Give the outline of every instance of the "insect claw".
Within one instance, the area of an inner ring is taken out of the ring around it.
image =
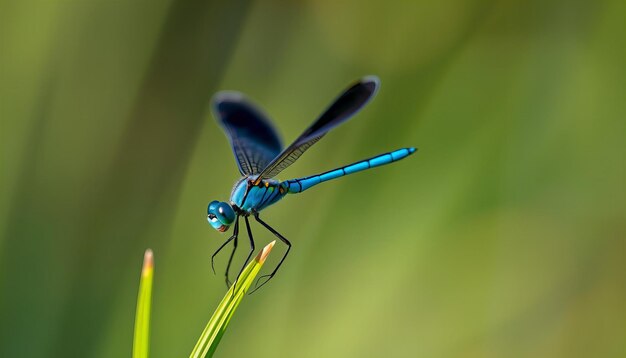
[[[234,298],[236,289],[237,279],[236,279],[233,284],[232,288],[232,292],[231,299]]]
[[[260,277],[256,280],[256,281],[254,289],[250,292],[248,293],[249,295],[253,293],[257,290],[259,289],[268,282],[270,281],[273,276],[271,275],[264,275]],[[263,283],[259,285],[259,283],[263,278],[267,278]]]

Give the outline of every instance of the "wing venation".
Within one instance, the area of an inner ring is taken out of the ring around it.
[[[379,86],[379,81],[377,77],[373,76],[368,76],[356,82],[342,93],[322,114],[312,125],[308,128],[288,147],[279,154],[260,172],[258,177],[255,182],[258,184],[263,178],[271,178],[277,175],[283,170],[293,163],[309,148],[323,137],[328,132],[342,123],[346,121],[359,111],[375,94]]]
[[[230,142],[239,169],[242,175],[251,175],[258,174],[282,151],[282,145],[277,133],[265,115],[245,98],[241,93],[225,91],[217,93],[213,100],[213,109],[219,123],[225,131]]]

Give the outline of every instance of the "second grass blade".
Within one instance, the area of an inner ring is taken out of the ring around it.
[[[256,258],[249,263],[238,278],[236,285],[230,288],[216,310],[202,333],[191,354],[190,357],[194,358],[211,357],[214,353],[220,340],[223,335],[232,316],[257,275],[275,243],[275,240],[263,248]]]

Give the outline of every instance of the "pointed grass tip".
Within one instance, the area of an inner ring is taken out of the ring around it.
[[[153,252],[151,249],[147,249],[144,254],[144,257],[142,269],[142,275],[145,276],[149,274],[152,270],[154,266],[154,263]]]
[[[276,240],[274,240],[267,245],[261,250],[255,259],[258,263],[264,263],[264,262],[271,251],[276,242]]]

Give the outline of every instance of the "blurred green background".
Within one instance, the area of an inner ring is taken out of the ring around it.
[[[153,309],[152,357],[186,357],[225,290],[222,274],[227,254],[217,257],[218,276],[212,276],[209,257],[225,238],[206,224],[206,204],[213,199],[226,200],[238,173],[227,140],[208,110],[209,97],[220,89],[244,91],[270,114],[287,143],[297,136],[349,82],[370,73],[382,79],[380,94],[354,119],[332,132],[279,177],[283,179],[312,174],[403,146],[418,146],[419,153],[399,163],[325,184],[264,211],[264,219],[294,242],[293,251],[274,281],[244,301],[217,351],[223,357],[626,357],[626,3],[622,1],[416,1],[394,2],[313,0],[297,4],[286,1],[112,0],[0,1],[0,108],[1,124],[0,231],[0,357],[121,357],[130,356],[135,303],[143,249],[154,248],[156,263]],[[274,238],[254,224],[258,248]],[[276,249],[265,270],[281,256]]]

